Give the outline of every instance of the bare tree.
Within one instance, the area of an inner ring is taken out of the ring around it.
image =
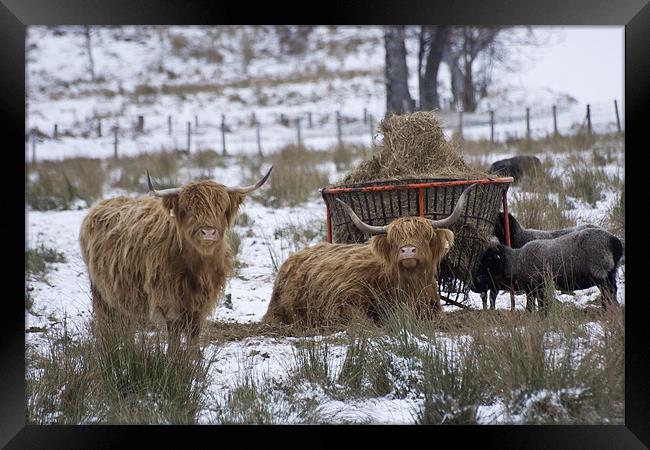
[[[420,106],[420,110],[429,110],[440,108],[438,92],[438,71],[443,58],[444,51],[448,45],[448,40],[450,32],[450,27],[446,26],[438,26],[422,25],[420,31],[420,43],[418,59],[419,90]]]
[[[451,88],[455,104],[461,104],[464,110],[470,112],[475,111],[479,100],[489,94],[489,88],[493,81],[492,74],[495,66],[500,65],[510,71],[517,70],[521,64],[521,58],[526,53],[521,51],[527,46],[539,44],[531,27],[520,28],[510,27],[453,27],[449,37],[449,44],[443,55],[443,59],[450,68],[452,84]]]
[[[384,30],[385,54],[385,73],[387,104],[386,113],[392,113],[401,114],[414,111],[414,103],[411,97],[408,87],[408,70],[406,62],[406,50],[404,41],[405,33],[405,26],[386,26]]]

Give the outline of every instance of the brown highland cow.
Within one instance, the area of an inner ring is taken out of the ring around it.
[[[310,326],[329,326],[347,322],[353,319],[371,318],[378,321],[379,306],[405,302],[418,309],[424,306],[424,312],[440,312],[441,308],[437,282],[438,265],[453,244],[454,236],[452,231],[446,228],[458,220],[466,204],[468,192],[474,185],[466,189],[460,197],[451,215],[444,219],[433,220],[417,217],[401,217],[385,226],[371,226],[362,222],[349,206],[339,200],[357,227],[363,232],[375,234],[367,244],[336,244],[324,243],[296,252],[283,263],[277,275],[268,309],[262,321],[268,324],[298,324]]]
[[[101,201],[92,208],[81,225],[80,242],[83,260],[87,264],[91,287],[93,308],[93,330],[100,333],[107,328],[125,324],[130,335],[136,322],[151,321],[167,325],[170,349],[179,348],[181,335],[185,334],[188,348],[198,351],[197,340],[201,327],[223,293],[227,278],[233,271],[233,254],[225,236],[247,194],[261,187],[270,175],[272,168],[256,185],[231,188],[212,181],[190,182],[179,188],[155,190],[147,173],[150,192],[154,197],[130,198],[122,196]]]

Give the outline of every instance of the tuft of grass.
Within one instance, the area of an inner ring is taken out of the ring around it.
[[[203,169],[212,169],[216,167],[226,167],[226,163],[222,155],[217,152],[213,150],[207,149],[209,150],[202,150],[198,152],[192,153],[189,159],[189,164],[198,168]]]
[[[25,253],[25,269],[26,273],[31,275],[37,279],[43,280],[49,270],[49,264],[66,262],[66,258],[63,253],[55,249],[47,247],[42,243],[32,249],[28,249]]]
[[[566,169],[565,173],[567,181],[564,187],[565,193],[570,196],[582,199],[593,207],[595,207],[596,203],[603,198],[602,188],[604,183],[608,183],[609,179],[602,168],[594,167],[591,164],[580,157],[575,156],[569,159],[569,163]]]
[[[303,147],[291,145],[272,155],[272,163],[274,167],[273,174],[269,181],[270,185],[266,193],[270,205],[275,207],[284,206],[294,206],[304,202],[317,193],[319,188],[327,186],[329,182],[328,175],[318,168],[318,164],[322,163],[324,155],[320,152],[311,151]]]
[[[239,254],[241,246],[241,237],[237,230],[233,228],[228,228],[226,232],[225,236],[228,243],[233,252],[233,256],[235,260],[235,266],[236,268],[240,267],[240,262],[237,256]]]
[[[620,236],[624,238],[625,232],[625,189],[623,188],[617,195],[616,199],[609,211],[609,217],[610,227],[611,231]]]
[[[558,194],[557,201],[552,200],[547,193],[530,193],[516,192],[510,197],[511,201],[510,205],[513,213],[519,222],[527,228],[542,229],[558,229],[577,225],[574,219],[566,213],[567,206],[566,201],[562,193]]]
[[[60,161],[45,161],[36,163],[29,168],[30,175],[26,188],[26,201],[34,210],[70,209],[76,200],[83,200],[87,207],[102,197],[104,184],[106,180],[106,172],[102,165],[102,161],[98,159],[86,158],[73,158]]]
[[[35,424],[196,424],[198,413],[205,405],[209,379],[208,374],[214,358],[193,358],[185,351],[169,353],[165,344],[166,338],[158,332],[138,334],[137,339],[124,339],[119,326],[110,333],[104,333],[99,341],[90,333],[72,336],[65,325],[62,330],[55,330],[48,337],[45,348],[40,350],[27,347],[27,423]]]
[[[155,187],[161,189],[178,186],[180,184],[178,178],[178,173],[181,163],[181,154],[178,152],[170,152],[164,151],[159,153],[151,154],[145,153],[131,157],[120,157],[118,160],[109,160],[109,168],[116,171],[117,175],[111,183],[111,187],[121,188],[133,192],[148,192],[148,187],[146,177],[147,169],[155,183]]]

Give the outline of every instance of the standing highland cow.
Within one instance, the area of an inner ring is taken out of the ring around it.
[[[181,335],[185,334],[188,346],[194,351],[198,350],[197,339],[203,323],[215,306],[225,287],[227,277],[233,272],[233,254],[225,236],[247,194],[261,187],[270,175],[272,169],[254,186],[230,188],[212,181],[191,182],[179,188],[155,190],[147,173],[150,192],[154,197],[140,198],[119,197],[101,201],[91,209],[81,225],[80,242],[83,259],[87,266],[91,285],[93,308],[93,329],[100,332],[124,322],[131,334],[136,321],[150,320],[167,324],[170,350],[179,347]]]
[[[360,230],[374,235],[367,244],[337,244],[323,243],[300,251],[290,256],[281,266],[276,279],[270,303],[262,322],[272,324],[288,324],[297,323],[314,326],[334,324],[367,317],[378,320],[378,309],[382,303],[409,302],[416,307],[424,305],[426,311],[440,312],[441,308],[437,282],[438,265],[454,243],[454,232],[444,228],[450,226],[460,218],[466,204],[470,187],[463,192],[450,216],[440,220],[431,220],[419,217],[401,217],[384,226],[372,226],[362,222],[349,206],[337,199]]]

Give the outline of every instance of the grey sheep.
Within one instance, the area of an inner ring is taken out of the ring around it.
[[[599,228],[595,225],[587,224],[556,230],[549,230],[527,229],[522,226],[511,213],[508,214],[509,220],[510,244],[511,248],[520,248],[527,243],[534,240],[543,239],[553,239],[557,237],[577,231],[590,228]],[[495,304],[499,289],[509,289],[508,286],[499,288],[488,281],[484,281],[480,283],[477,281],[473,285],[472,290],[481,294],[483,309],[487,309],[488,298],[489,300],[491,309],[495,309]],[[498,214],[494,232],[500,243],[505,244],[504,214],[501,212]]]
[[[509,220],[510,246],[513,248],[520,248],[530,241],[542,239],[552,239],[577,231],[590,228],[599,228],[597,225],[585,224],[552,231],[524,228],[515,218],[510,212],[508,215]],[[504,214],[501,212],[498,214],[494,232],[500,243],[505,244]]]
[[[512,284],[515,289],[523,291],[538,301],[539,306],[544,307],[542,294],[544,288],[545,270],[549,270],[554,279],[556,288],[562,290],[585,289],[596,285],[600,290],[602,295],[602,305],[605,310],[608,305],[617,304],[616,270],[623,254],[623,247],[620,239],[601,228],[585,228],[553,239],[537,240],[531,241],[519,248],[511,248],[496,242],[484,252],[477,276],[477,284],[490,284],[503,289]],[[532,309],[532,302],[528,302],[527,309]]]

